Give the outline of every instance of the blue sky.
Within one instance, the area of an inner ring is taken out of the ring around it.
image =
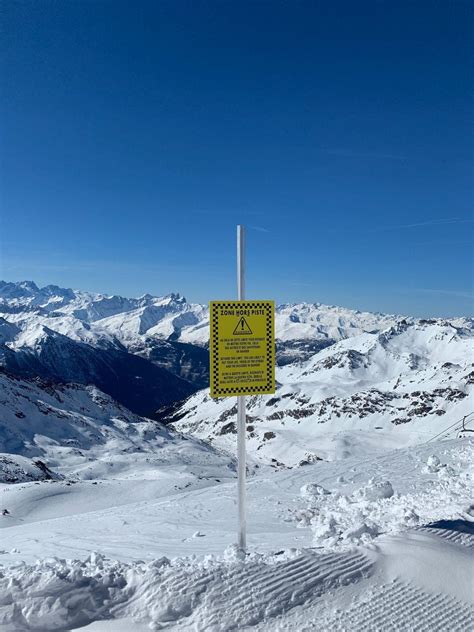
[[[1,277],[8,280],[26,279],[125,295],[179,291],[192,301],[235,297],[235,224],[242,223],[248,228],[248,298],[273,298],[279,302],[316,301],[364,309],[420,315],[473,314],[472,212],[473,138],[472,134],[473,6],[471,2],[372,2],[187,1],[130,1],[4,2],[0,6],[2,28],[0,121],[1,139]]]

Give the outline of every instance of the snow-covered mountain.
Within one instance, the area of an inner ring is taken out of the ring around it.
[[[203,311],[201,306],[192,306],[176,294],[161,298],[146,296],[134,300],[115,296],[110,297],[51,286],[39,288],[32,282],[12,283],[0,282],[0,364],[12,372],[26,377],[39,376],[61,381],[95,385],[137,413],[151,416],[164,405],[183,398],[206,385],[208,375],[208,354],[205,349],[166,339],[173,333],[173,319],[186,319],[186,313]],[[160,325],[165,333],[150,338],[144,335],[149,328]]]
[[[469,318],[423,320],[357,311],[315,303],[277,306],[276,311],[276,337],[279,389],[274,397],[251,397],[249,404],[249,444],[257,461],[295,464],[318,458],[329,458],[349,452],[340,433],[329,439],[328,424],[337,433],[353,428],[369,432],[368,443],[380,444],[382,434],[399,438],[421,430],[427,435],[473,409],[469,394],[472,370],[474,320]],[[39,376],[58,381],[94,385],[136,413],[175,422],[180,429],[234,450],[234,400],[211,401],[204,389],[208,382],[208,353],[209,319],[207,306],[189,303],[179,293],[156,298],[148,294],[138,298],[111,296],[49,286],[38,288],[33,282],[0,283],[0,365],[23,377]],[[191,396],[184,404],[176,403]]]
[[[159,476],[159,470],[173,466],[180,468],[175,481],[186,477],[187,463],[192,465],[193,479],[199,476],[208,478],[218,474],[231,476],[234,469],[230,459],[200,441],[187,438],[155,421],[137,416],[94,386],[63,385],[41,379],[23,379],[0,370],[0,482],[21,482],[29,480],[59,479],[62,475],[83,480],[115,478],[154,478]]]
[[[154,297],[148,294],[138,298],[126,298],[114,295],[111,296],[57,287],[51,285],[39,288],[31,281],[12,283],[0,281],[0,312],[20,315],[17,320],[23,320],[25,316],[30,317],[33,312],[39,317],[57,319],[60,327],[73,327],[76,320],[86,323],[94,323],[94,327],[84,328],[89,331],[93,330],[100,336],[107,336],[107,331],[112,330],[114,338],[124,342],[135,340],[151,329],[159,328],[152,333],[162,338],[167,338],[182,327],[195,324],[202,319],[203,306],[188,303],[184,297],[174,293],[163,297]]]
[[[12,283],[0,281],[0,365],[17,374],[26,377],[38,376],[61,381],[95,385],[138,414],[154,417],[157,410],[208,385],[209,363],[208,353],[209,319],[207,306],[189,303],[179,293],[157,298],[148,294],[138,298],[127,298],[86,292],[50,285],[40,288],[31,281]],[[278,306],[276,317],[277,343],[277,358],[280,365],[312,357],[315,353],[339,340],[368,331],[378,331],[399,321],[397,317],[358,312],[319,304],[299,304]]]
[[[154,297],[148,294],[135,299],[96,294],[50,286],[39,288],[32,282],[7,283],[0,280],[0,314],[9,322],[28,329],[33,324],[42,324],[74,339],[93,344],[117,342],[128,348],[139,349],[154,340],[167,340],[207,347],[209,336],[209,312],[207,306],[187,302],[185,298],[176,293],[161,297]],[[317,341],[319,347],[365,332],[379,331],[399,321],[400,317],[356,311],[318,303],[310,304],[279,305],[276,310],[276,336],[280,346],[290,343],[290,348],[303,341],[310,344],[305,355],[314,352],[312,345]]]
[[[105,345],[81,342],[40,324],[34,324],[23,328],[13,341],[0,346],[0,362],[10,371],[25,377],[39,376],[65,382],[95,385],[137,413],[151,416],[161,406],[187,396],[197,389],[190,383],[145,359],[130,353],[116,345]]]
[[[347,457],[354,451],[376,452],[382,448],[426,441],[474,410],[474,332],[472,328],[434,322],[411,322],[404,321],[379,333],[364,333],[341,341],[315,354],[311,359],[277,368],[278,389],[274,396],[256,396],[248,398],[248,447],[253,459],[292,466],[317,460]],[[206,391],[200,391],[169,413],[168,420],[178,429],[204,439],[230,451],[235,451],[235,428],[236,404],[233,398],[212,400]]]

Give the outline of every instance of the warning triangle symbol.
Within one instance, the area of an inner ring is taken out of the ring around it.
[[[242,316],[239,320],[237,325],[233,332],[233,335],[249,335],[253,334],[245,318]]]

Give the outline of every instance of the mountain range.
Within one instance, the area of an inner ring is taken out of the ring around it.
[[[317,303],[283,304],[276,308],[277,391],[274,396],[248,398],[248,442],[250,458],[257,465],[268,464],[294,466],[317,460],[347,456],[358,442],[376,448],[383,443],[404,444],[425,439],[472,411],[474,321],[470,318],[444,319],[421,319],[356,311]],[[189,302],[178,294],[129,298],[80,291],[51,285],[40,288],[33,282],[0,282],[0,365],[9,380],[23,380],[28,391],[35,380],[42,381],[34,387],[94,389],[134,414],[171,424],[175,429],[211,443],[217,450],[235,451],[235,403],[233,398],[211,400],[208,394],[208,362],[209,314],[207,306]],[[357,434],[348,442],[346,433]]]
[[[12,283],[0,280],[0,364],[13,373],[27,377],[39,376],[60,381],[95,385],[138,414],[156,417],[158,409],[185,397],[208,385],[209,373],[208,345],[209,331],[208,306],[188,302],[178,293],[156,298],[148,294],[138,298],[128,298],[86,292],[50,285],[40,288],[30,281]],[[397,322],[397,317],[360,312],[317,304],[280,305],[276,311],[277,362],[283,366],[297,359],[308,359],[320,350],[340,340],[368,331],[378,331]]]

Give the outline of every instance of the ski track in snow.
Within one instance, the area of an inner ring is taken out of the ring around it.
[[[251,555],[243,562],[231,547],[224,557],[198,561],[192,558],[171,560],[165,558],[149,563],[120,563],[93,553],[85,562],[55,559],[43,561],[31,566],[20,565],[0,571],[0,625],[3,632],[57,632],[77,629],[94,621],[109,620],[111,630],[125,620],[149,625],[149,629],[186,630],[200,632],[230,632],[237,629],[282,632],[313,630],[397,631],[468,631],[474,611],[465,594],[442,594],[428,588],[423,576],[431,563],[433,546],[439,547],[438,557],[459,555],[463,546],[441,539],[439,534],[413,534],[419,568],[414,575],[392,572],[397,563],[399,542],[389,538],[378,547],[342,553],[321,553],[313,551],[286,553],[287,559],[277,562],[275,556]],[[440,572],[449,572],[449,567],[440,568]]]
[[[326,619],[323,629],[338,631],[353,630],[376,632],[396,632],[412,630],[418,632],[431,632],[435,630],[444,630],[452,632],[466,632],[471,629],[474,610],[467,605],[453,598],[440,595],[431,595],[411,585],[398,582],[389,585],[385,585],[372,592],[368,598],[355,604],[346,612],[335,615],[333,619]],[[315,627],[302,628],[301,632],[305,629],[319,629]]]
[[[474,535],[471,533],[467,533],[456,531],[451,531],[446,529],[431,527],[420,527],[418,530],[423,533],[433,534],[445,539],[451,543],[460,545],[471,549],[472,547],[474,550]]]

